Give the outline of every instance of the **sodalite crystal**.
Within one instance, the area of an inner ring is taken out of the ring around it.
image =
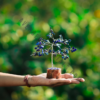
[[[48,40],[41,38],[40,37],[40,41],[36,43],[37,47],[35,47],[36,51],[35,53],[31,54],[31,56],[41,56],[48,55],[52,53],[53,53],[54,57],[55,56],[58,54],[59,54],[63,57],[61,58],[65,60],[70,57],[69,56],[69,54],[68,56],[69,52],[69,51],[74,52],[77,50],[75,47],[72,47],[72,49],[69,45],[69,44],[71,41],[71,39],[64,39],[62,35],[61,36],[60,34],[58,39],[54,39],[54,36],[55,34],[51,28],[50,27],[50,32],[47,36],[53,40],[52,44],[49,40]],[[51,47],[47,49],[44,49],[44,48],[46,45],[51,46],[53,45],[54,46],[58,47],[59,51],[58,49],[57,52],[53,50],[53,52]],[[61,45],[63,44],[67,46],[66,47],[65,49],[61,49]]]
[[[61,68],[57,68],[53,67],[55,68],[48,68],[47,71],[47,78],[54,78],[58,79],[61,78]]]

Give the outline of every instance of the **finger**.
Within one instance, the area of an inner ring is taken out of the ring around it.
[[[63,78],[67,78],[65,79],[69,78],[73,78],[74,76],[75,75],[68,73],[63,74],[60,76]]]
[[[63,83],[52,84],[51,87],[55,87],[67,84],[68,84],[70,83],[61,82]]]
[[[86,80],[82,78],[68,78],[72,81],[70,82],[73,83],[77,81],[80,82],[84,82]]]
[[[64,85],[75,84],[79,84],[80,82],[76,79],[72,78],[74,79],[66,79],[66,81],[62,82],[60,81],[59,83],[55,84],[54,83],[52,87],[54,87]]]
[[[63,84],[66,83],[67,84],[68,82],[68,85],[71,81],[64,78],[60,78],[62,79],[51,79],[50,84],[51,85]]]
[[[75,84],[80,84],[78,83],[86,81],[82,78],[71,78],[69,79],[60,79],[56,82],[58,83],[54,82],[51,86],[52,87],[54,87],[62,85]]]
[[[70,85],[71,84],[79,84],[80,82],[78,80],[74,79],[70,79],[71,81]]]
[[[64,84],[61,83],[57,84],[51,85],[51,87],[55,87],[63,85]]]
[[[84,82],[86,80],[83,78],[77,78],[75,79],[81,82]]]
[[[56,86],[60,84],[61,85],[63,85],[68,84],[66,85],[71,84],[80,84],[78,83],[86,81],[82,78],[70,78],[68,79],[62,78],[60,79],[51,79],[50,84],[48,85],[52,85]]]

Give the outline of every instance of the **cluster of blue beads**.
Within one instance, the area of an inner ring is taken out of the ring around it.
[[[69,52],[69,51],[74,52],[77,50],[75,47],[72,47],[72,49],[69,45],[69,44],[71,41],[71,39],[66,40],[68,39],[63,39],[63,36],[61,35],[60,34],[58,39],[54,39],[54,37],[53,37],[55,34],[51,28],[50,27],[50,32],[47,36],[52,39],[53,39],[53,43],[52,44],[49,40],[46,40],[42,38],[40,38],[40,41],[36,43],[37,47],[35,47],[36,51],[35,53],[31,54],[31,56],[42,56],[47,55],[51,53],[53,53],[54,56],[58,55],[56,54],[61,54],[62,55],[62,59],[67,60],[65,59],[69,58],[69,54],[68,56]],[[52,52],[51,48],[49,49],[44,49],[44,46],[47,45],[52,45],[53,44],[53,46],[57,46],[58,48],[58,50],[56,51],[53,50]],[[67,45],[66,46],[66,48],[62,49],[61,48],[61,44]]]

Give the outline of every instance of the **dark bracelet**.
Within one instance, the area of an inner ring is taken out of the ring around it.
[[[30,75],[26,75],[24,79],[24,81],[26,84],[26,86],[31,87],[29,83],[28,84],[28,80],[29,76],[32,76]]]

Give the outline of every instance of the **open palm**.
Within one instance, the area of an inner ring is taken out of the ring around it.
[[[29,80],[29,84],[32,86],[48,86],[53,87],[62,85],[75,84],[80,84],[78,83],[83,82],[86,81],[82,78],[73,78],[73,74],[65,73],[66,74],[61,74],[61,78],[59,79],[54,78],[50,79],[46,78],[46,74],[48,73],[42,73],[44,74],[40,74],[35,76],[31,76]]]

